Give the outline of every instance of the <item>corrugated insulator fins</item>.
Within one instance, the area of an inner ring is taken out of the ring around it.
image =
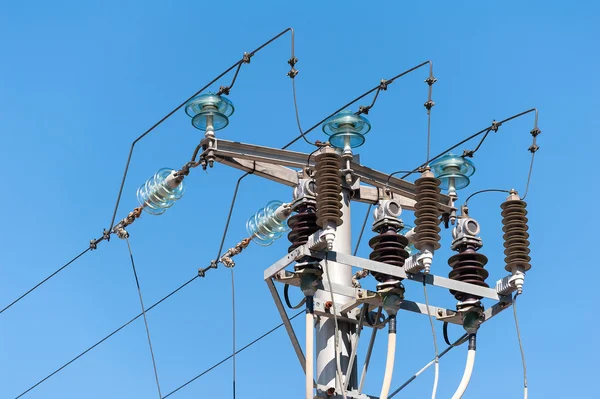
[[[440,228],[439,226],[441,213],[439,207],[440,180],[434,177],[433,173],[427,168],[421,175],[421,177],[415,181],[416,191],[416,195],[415,214],[416,218],[415,223],[416,226],[415,231],[416,235],[415,246],[418,250],[428,250],[432,251],[440,248]]]
[[[317,220],[316,222],[318,226],[324,229],[331,227],[336,227],[342,224],[342,213],[341,209],[342,191],[341,165],[342,157],[332,148],[326,147],[319,152],[315,157],[315,178],[316,186]]]
[[[409,255],[405,248],[408,244],[408,239],[397,232],[397,227],[392,225],[387,224],[380,227],[377,232],[380,233],[369,240],[369,245],[373,250],[369,257],[372,260],[389,264],[398,267],[402,267]],[[372,272],[376,280],[382,283],[392,280],[400,282],[400,278],[380,273]]]
[[[288,249],[288,253],[299,247],[307,243],[310,236],[318,231],[320,229],[317,225],[317,214],[314,205],[310,204],[303,204],[298,209],[297,213],[288,219],[288,226],[292,229],[288,235],[288,239],[292,244]]]
[[[468,218],[462,218],[457,221],[457,224],[452,233],[454,239],[452,243],[452,249],[459,252],[451,257],[448,261],[453,270],[449,274],[449,278],[455,280],[484,287],[489,287],[485,280],[490,274],[484,267],[488,261],[486,256],[477,252],[483,245],[482,241],[478,236],[480,229],[479,225],[474,219]],[[479,300],[482,297],[453,290],[450,290],[451,294],[459,301]]]
[[[529,237],[527,221],[528,222],[526,207],[526,202],[522,201],[515,191],[511,191],[511,195],[507,199],[501,206],[502,212],[503,235],[505,251],[506,270],[513,273],[517,271],[526,272],[531,268],[530,260]]]

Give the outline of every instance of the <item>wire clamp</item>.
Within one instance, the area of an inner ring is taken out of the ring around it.
[[[199,268],[198,271],[198,276],[203,278],[204,276],[205,278],[205,270],[204,270],[201,268]]]
[[[475,151],[473,150],[465,150],[467,149],[463,150],[463,155],[462,153],[461,157],[464,158],[466,157],[473,158]]]
[[[230,94],[231,87],[229,86],[220,86],[220,88],[218,92],[217,91],[217,95],[223,95],[221,94],[228,95]]]
[[[490,128],[488,129],[491,131],[497,132],[499,127],[503,125],[495,120],[493,120]]]
[[[292,69],[286,74],[292,79],[294,79],[296,77],[299,72],[298,70],[292,67]]]
[[[115,226],[115,232],[120,239],[125,239],[129,238],[129,234],[124,228],[121,224],[117,224],[119,225]]]
[[[387,80],[383,79],[380,82],[379,89],[384,91],[387,90],[388,84],[389,84]]]
[[[90,241],[90,249],[93,250],[97,249],[97,246],[98,240],[93,239],[91,240]]]
[[[105,229],[103,231],[103,239],[107,241],[110,241],[110,238],[111,232]]]
[[[425,108],[429,111],[432,109],[435,104],[435,102],[431,100],[428,100],[428,101],[424,103]]]
[[[437,82],[437,78],[431,75],[424,81],[426,83],[430,86]]]
[[[242,62],[248,64],[249,64],[253,55],[254,54],[250,53],[244,52],[242,59]]]
[[[534,144],[532,145],[527,149],[533,154],[538,151],[540,147],[538,145]]]
[[[534,138],[538,136],[538,135],[542,133],[541,130],[536,127],[530,131],[530,133]]]
[[[359,108],[358,112],[356,114],[358,115],[363,114],[368,115],[369,112],[371,108],[371,106],[364,106],[360,105]]]

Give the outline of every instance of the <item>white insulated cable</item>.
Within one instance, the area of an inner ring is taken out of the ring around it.
[[[469,340],[469,347],[468,351],[466,364],[463,376],[458,388],[452,397],[452,399],[461,399],[465,392],[467,388],[471,378],[474,366],[476,350],[475,345],[475,337],[474,333]]]
[[[396,346],[396,334],[395,330],[388,332],[388,347],[384,378],[383,381],[382,390],[379,399],[388,399],[388,397],[392,380],[393,371],[394,367]],[[392,320],[390,318],[390,323]]]
[[[306,375],[305,379],[306,387],[306,399],[314,399],[313,389],[314,367],[314,319],[313,314],[307,311],[306,314],[306,354],[305,358],[306,366]]]

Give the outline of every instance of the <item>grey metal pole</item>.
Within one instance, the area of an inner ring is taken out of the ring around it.
[[[335,387],[338,394],[342,392],[341,388],[336,383],[335,324],[333,318],[321,318],[316,329],[316,341],[317,359],[316,366],[317,384],[330,388]],[[353,362],[354,366],[351,372],[347,370],[351,353],[351,344],[355,328],[349,324],[338,320],[340,334],[339,338],[342,381],[350,377],[349,390],[355,389],[357,380],[356,361]],[[340,253],[351,254],[351,243],[350,190],[344,189],[342,193],[342,225],[337,227],[333,250]],[[331,282],[351,287],[352,273],[352,268],[328,260],[327,265]],[[323,282],[324,290],[318,290],[314,298],[323,304],[331,300],[331,295],[328,291],[328,283],[326,273],[323,273]],[[334,294],[336,309],[341,309],[344,303],[349,302],[346,297]]]

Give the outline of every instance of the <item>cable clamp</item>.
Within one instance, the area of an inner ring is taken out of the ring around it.
[[[387,80],[383,79],[380,82],[379,89],[384,91],[387,90],[388,84],[389,84]]]
[[[540,147],[538,145],[534,144],[532,145],[527,149],[532,153],[532,154],[538,151]]]
[[[121,225],[117,225],[115,228],[115,232],[120,239],[125,239],[129,238],[129,234]]]
[[[473,150],[465,150],[467,149],[463,150],[463,154],[460,156],[463,158],[467,157],[472,158],[474,155],[475,151]]]
[[[428,101],[424,103],[425,108],[429,111],[435,104],[436,103],[431,100],[428,100]]]
[[[249,64],[253,55],[253,54],[245,52],[244,53],[242,58],[242,62],[248,64]]]
[[[288,61],[288,63],[293,69],[295,65],[298,61],[298,60],[295,56],[292,56]]]
[[[201,277],[205,277],[205,270],[204,270],[201,268],[199,268],[198,271],[198,276]]]
[[[223,95],[221,94],[228,95],[229,95],[231,87],[229,86],[220,86],[220,88],[218,92],[217,91],[217,95]]]
[[[359,109],[357,113],[355,114],[358,115],[363,114],[368,115],[369,112],[371,108],[371,106],[359,106]]]
[[[495,120],[493,120],[490,128],[488,129],[491,131],[497,132],[499,127],[503,124],[501,123],[500,123]]]
[[[110,241],[110,238],[111,232],[105,229],[103,231],[103,239],[107,241]]]
[[[530,133],[534,138],[538,136],[538,135],[542,133],[541,130],[536,127],[530,131]]]
[[[292,67],[292,68],[287,74],[291,79],[295,78],[299,72],[299,71]]]
[[[98,241],[94,239],[90,240],[90,249],[93,250],[97,249],[97,245]]]
[[[429,76],[424,82],[431,86],[438,81],[437,80],[434,76],[433,76]]]

